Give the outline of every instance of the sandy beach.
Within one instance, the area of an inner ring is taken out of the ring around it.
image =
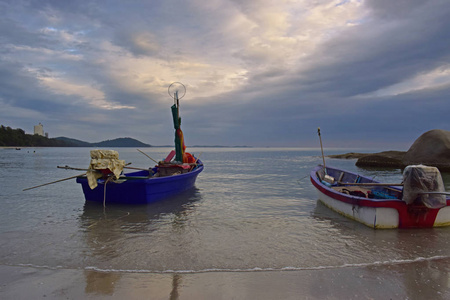
[[[100,272],[93,270],[48,269],[24,266],[0,266],[0,298],[5,299],[138,299],[450,299],[450,259],[446,258],[430,260],[415,261],[396,264],[341,267],[324,269],[272,271],[181,273],[168,273],[160,274],[150,273]]]

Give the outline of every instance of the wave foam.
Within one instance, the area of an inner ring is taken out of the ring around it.
[[[98,272],[113,273],[137,273],[160,274],[188,274],[222,272],[264,272],[287,271],[294,271],[334,269],[380,266],[390,265],[407,264],[428,261],[432,261],[445,259],[449,259],[450,256],[435,256],[431,257],[419,257],[412,259],[397,259],[382,261],[378,261],[366,263],[360,263],[346,264],[335,266],[325,266],[303,267],[299,267],[289,266],[277,268],[265,268],[257,267],[244,269],[236,268],[211,268],[196,270],[172,270],[170,269],[161,271],[157,270],[135,269],[106,269],[93,266],[81,267],[78,269],[86,270],[90,270]],[[55,270],[68,269],[62,266],[43,266],[31,264],[8,264],[8,266],[16,266]]]
[[[245,269],[233,268],[212,268],[197,270],[167,270],[159,271],[151,270],[117,269],[104,269],[96,267],[86,267],[85,270],[93,270],[99,272],[109,272],[132,273],[144,273],[167,274],[211,273],[212,272],[261,272],[284,271],[291,271],[314,270],[332,269],[347,268],[366,267],[388,265],[393,265],[414,263],[426,261],[431,261],[445,259],[449,259],[449,256],[434,256],[429,258],[421,257],[410,259],[398,259],[365,263],[345,264],[338,266],[326,266],[304,267],[295,267],[291,266],[276,268],[263,268],[257,267]]]

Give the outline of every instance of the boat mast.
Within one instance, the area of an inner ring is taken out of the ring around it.
[[[321,150],[322,155],[323,163],[325,174],[327,174],[325,161],[323,149],[322,142],[321,138],[320,127],[318,127],[318,134],[320,142]]]
[[[184,144],[184,140],[183,133],[181,129],[181,119],[179,115],[179,100],[185,95],[186,89],[183,84],[178,82],[173,82],[169,87],[168,91],[170,96],[174,98],[174,103],[171,108],[175,131],[175,161],[182,163],[183,161],[184,148],[185,148]]]

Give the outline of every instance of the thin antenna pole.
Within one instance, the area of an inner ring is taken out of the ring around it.
[[[156,160],[152,158],[144,152],[139,149],[136,150],[143,154],[156,163],[158,163],[158,161],[156,161]]]
[[[322,143],[320,129],[320,127],[318,127],[318,132],[320,143],[322,156],[323,162],[325,173],[326,175],[326,167],[324,155]]]
[[[177,122],[179,122],[179,105],[178,90],[174,92],[174,104],[176,105],[177,113]]]

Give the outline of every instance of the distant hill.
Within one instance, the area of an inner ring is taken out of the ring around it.
[[[0,125],[0,147],[19,147],[17,146],[26,147],[151,147],[151,145],[143,143],[135,139],[127,137],[125,138],[120,138],[94,143],[90,143],[66,137],[48,138],[43,136],[27,134],[21,129],[14,129]]]
[[[21,129],[14,129],[0,125],[0,147],[54,147],[66,147],[70,146],[63,141],[54,139],[50,139],[44,136],[27,134]]]
[[[58,137],[54,139],[60,140],[72,145],[74,147],[151,147],[151,145],[143,143],[135,139],[127,137],[125,138],[119,138],[111,140],[108,140],[100,142],[90,143],[78,140],[65,137]]]
[[[64,137],[58,137],[54,139],[59,140],[64,142],[64,143],[72,146],[73,147],[91,147],[91,143],[85,142],[80,140]]]
[[[103,141],[98,143],[94,143],[94,146],[99,147],[151,147],[151,145],[143,143],[137,140],[132,138],[127,137],[125,138],[118,138],[116,139]]]

